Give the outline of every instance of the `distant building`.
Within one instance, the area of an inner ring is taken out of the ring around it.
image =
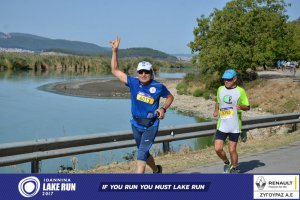
[[[193,55],[191,54],[177,54],[173,55],[177,57],[176,58],[180,61],[190,61],[192,59]]]
[[[25,53],[36,53],[34,51],[22,49],[16,48],[4,48],[0,47],[0,52],[10,52]]]

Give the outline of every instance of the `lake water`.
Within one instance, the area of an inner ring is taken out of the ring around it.
[[[62,75],[48,74],[18,73],[0,72],[0,143],[6,143],[32,140],[37,139],[54,138],[68,136],[102,133],[117,131],[131,130],[129,122],[130,116],[130,99],[101,99],[85,98],[61,95],[40,90],[37,88],[46,84],[58,82],[83,80],[109,78],[113,76],[97,75],[80,75],[68,74]],[[137,148],[130,148],[77,155],[79,169],[89,169],[98,164],[106,164],[117,161],[124,161],[123,156]],[[179,114],[175,111],[169,110],[165,119],[161,121],[160,126],[191,124],[196,122],[195,118]],[[68,166],[72,166],[71,158],[74,156],[51,159],[42,161],[42,173],[57,173],[60,165]],[[30,163],[13,166],[0,167],[0,173],[30,173]],[[182,144],[187,144],[194,148],[199,148],[199,143],[194,140],[177,141],[171,143],[173,149],[178,150]],[[185,73],[162,73],[160,76],[170,78],[181,78]],[[161,147],[161,144],[156,144],[151,149],[157,149]]]

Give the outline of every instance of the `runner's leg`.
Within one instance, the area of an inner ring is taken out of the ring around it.
[[[231,161],[232,167],[236,168],[237,167],[238,159],[238,155],[236,150],[237,144],[237,142],[231,141],[229,141],[229,149]]]
[[[228,160],[226,154],[226,153],[223,149],[224,141],[219,139],[216,139],[214,143],[214,147],[217,154],[223,161],[224,162]]]
[[[153,171],[157,171],[157,167],[155,163],[155,161],[152,155],[150,153],[149,156],[146,162],[146,163],[152,170]]]
[[[158,128],[158,127],[153,126],[151,127],[150,127],[145,130],[137,129],[139,130],[139,134],[137,135],[134,134],[136,140],[138,145],[137,160],[137,168],[136,172],[139,173],[144,173],[146,164],[150,166],[150,167],[153,171],[157,171],[157,167],[155,164],[154,158],[149,154],[150,149],[152,145],[157,134]]]

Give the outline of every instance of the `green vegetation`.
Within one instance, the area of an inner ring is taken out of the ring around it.
[[[289,113],[290,112],[294,112],[299,106],[299,104],[300,100],[295,98],[291,98],[293,99],[286,99],[288,100],[284,103],[283,107],[285,112]]]
[[[52,71],[88,71],[105,72],[110,71],[110,61],[108,58],[94,57],[72,56],[65,56],[43,55],[27,53],[0,53],[0,66],[5,69],[12,70],[24,70],[45,71],[47,70]]]
[[[293,46],[292,44],[291,48],[291,51],[289,55],[288,56],[289,60],[298,61],[300,60],[300,18],[292,22],[290,22],[290,25],[294,27]]]
[[[31,53],[6,53],[2,52],[0,55],[0,70],[24,70],[45,71],[68,72],[84,72],[107,73],[111,72],[110,66],[111,58],[106,56],[86,56],[64,55],[50,55]],[[119,65],[121,69],[126,73],[130,74],[134,74],[137,66],[140,61],[145,60],[151,62],[153,66],[155,72],[158,73],[161,67],[169,68],[173,68],[175,66],[182,66],[187,63],[181,63],[176,61],[166,60],[161,60],[153,59],[149,57],[136,57],[134,58],[123,58],[119,59]]]
[[[194,53],[198,53],[193,60],[200,68],[208,68],[221,74],[228,68],[232,68],[242,73],[246,73],[248,68],[254,70],[258,67],[264,67],[273,66],[277,60],[287,60],[292,49],[294,29],[292,25],[286,22],[288,18],[285,14],[285,10],[288,5],[283,0],[232,0],[221,10],[216,9],[208,18],[202,16],[197,20],[198,26],[194,30],[195,39],[189,45],[191,49]]]
[[[188,73],[184,78],[181,83],[178,84],[176,88],[177,89],[177,93],[181,95],[183,94],[188,95],[192,95],[196,97],[202,97],[206,99],[209,99],[212,95],[216,93],[217,88],[222,84],[223,84],[217,73],[215,73],[210,70],[206,70],[202,68],[199,72],[195,73]]]
[[[209,17],[202,16],[196,20],[199,26],[194,29],[194,41],[189,42],[189,46],[195,55],[192,61],[201,71],[198,73],[191,73],[187,75],[177,89],[179,94],[186,94],[196,96],[201,96],[207,99],[211,94],[215,94],[218,87],[223,84],[220,77],[226,69],[230,68],[235,69],[238,73],[239,80],[238,84],[243,86],[250,81],[256,80],[258,76],[255,69],[262,68],[273,67],[277,60],[293,60],[298,61],[300,57],[300,19],[293,22],[288,22],[288,17],[285,13],[285,10],[288,5],[282,0],[232,0],[221,10],[216,9]]]
[[[181,95],[182,94],[189,94],[188,91],[189,86],[185,83],[183,82],[181,83],[179,83],[176,88],[177,89],[177,93]]]

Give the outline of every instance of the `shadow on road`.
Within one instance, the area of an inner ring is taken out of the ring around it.
[[[245,162],[241,162],[239,163],[239,167],[238,167],[240,171],[240,173],[245,173],[256,168],[260,167],[265,166],[265,163],[262,162],[258,160],[250,160],[252,161]]]

